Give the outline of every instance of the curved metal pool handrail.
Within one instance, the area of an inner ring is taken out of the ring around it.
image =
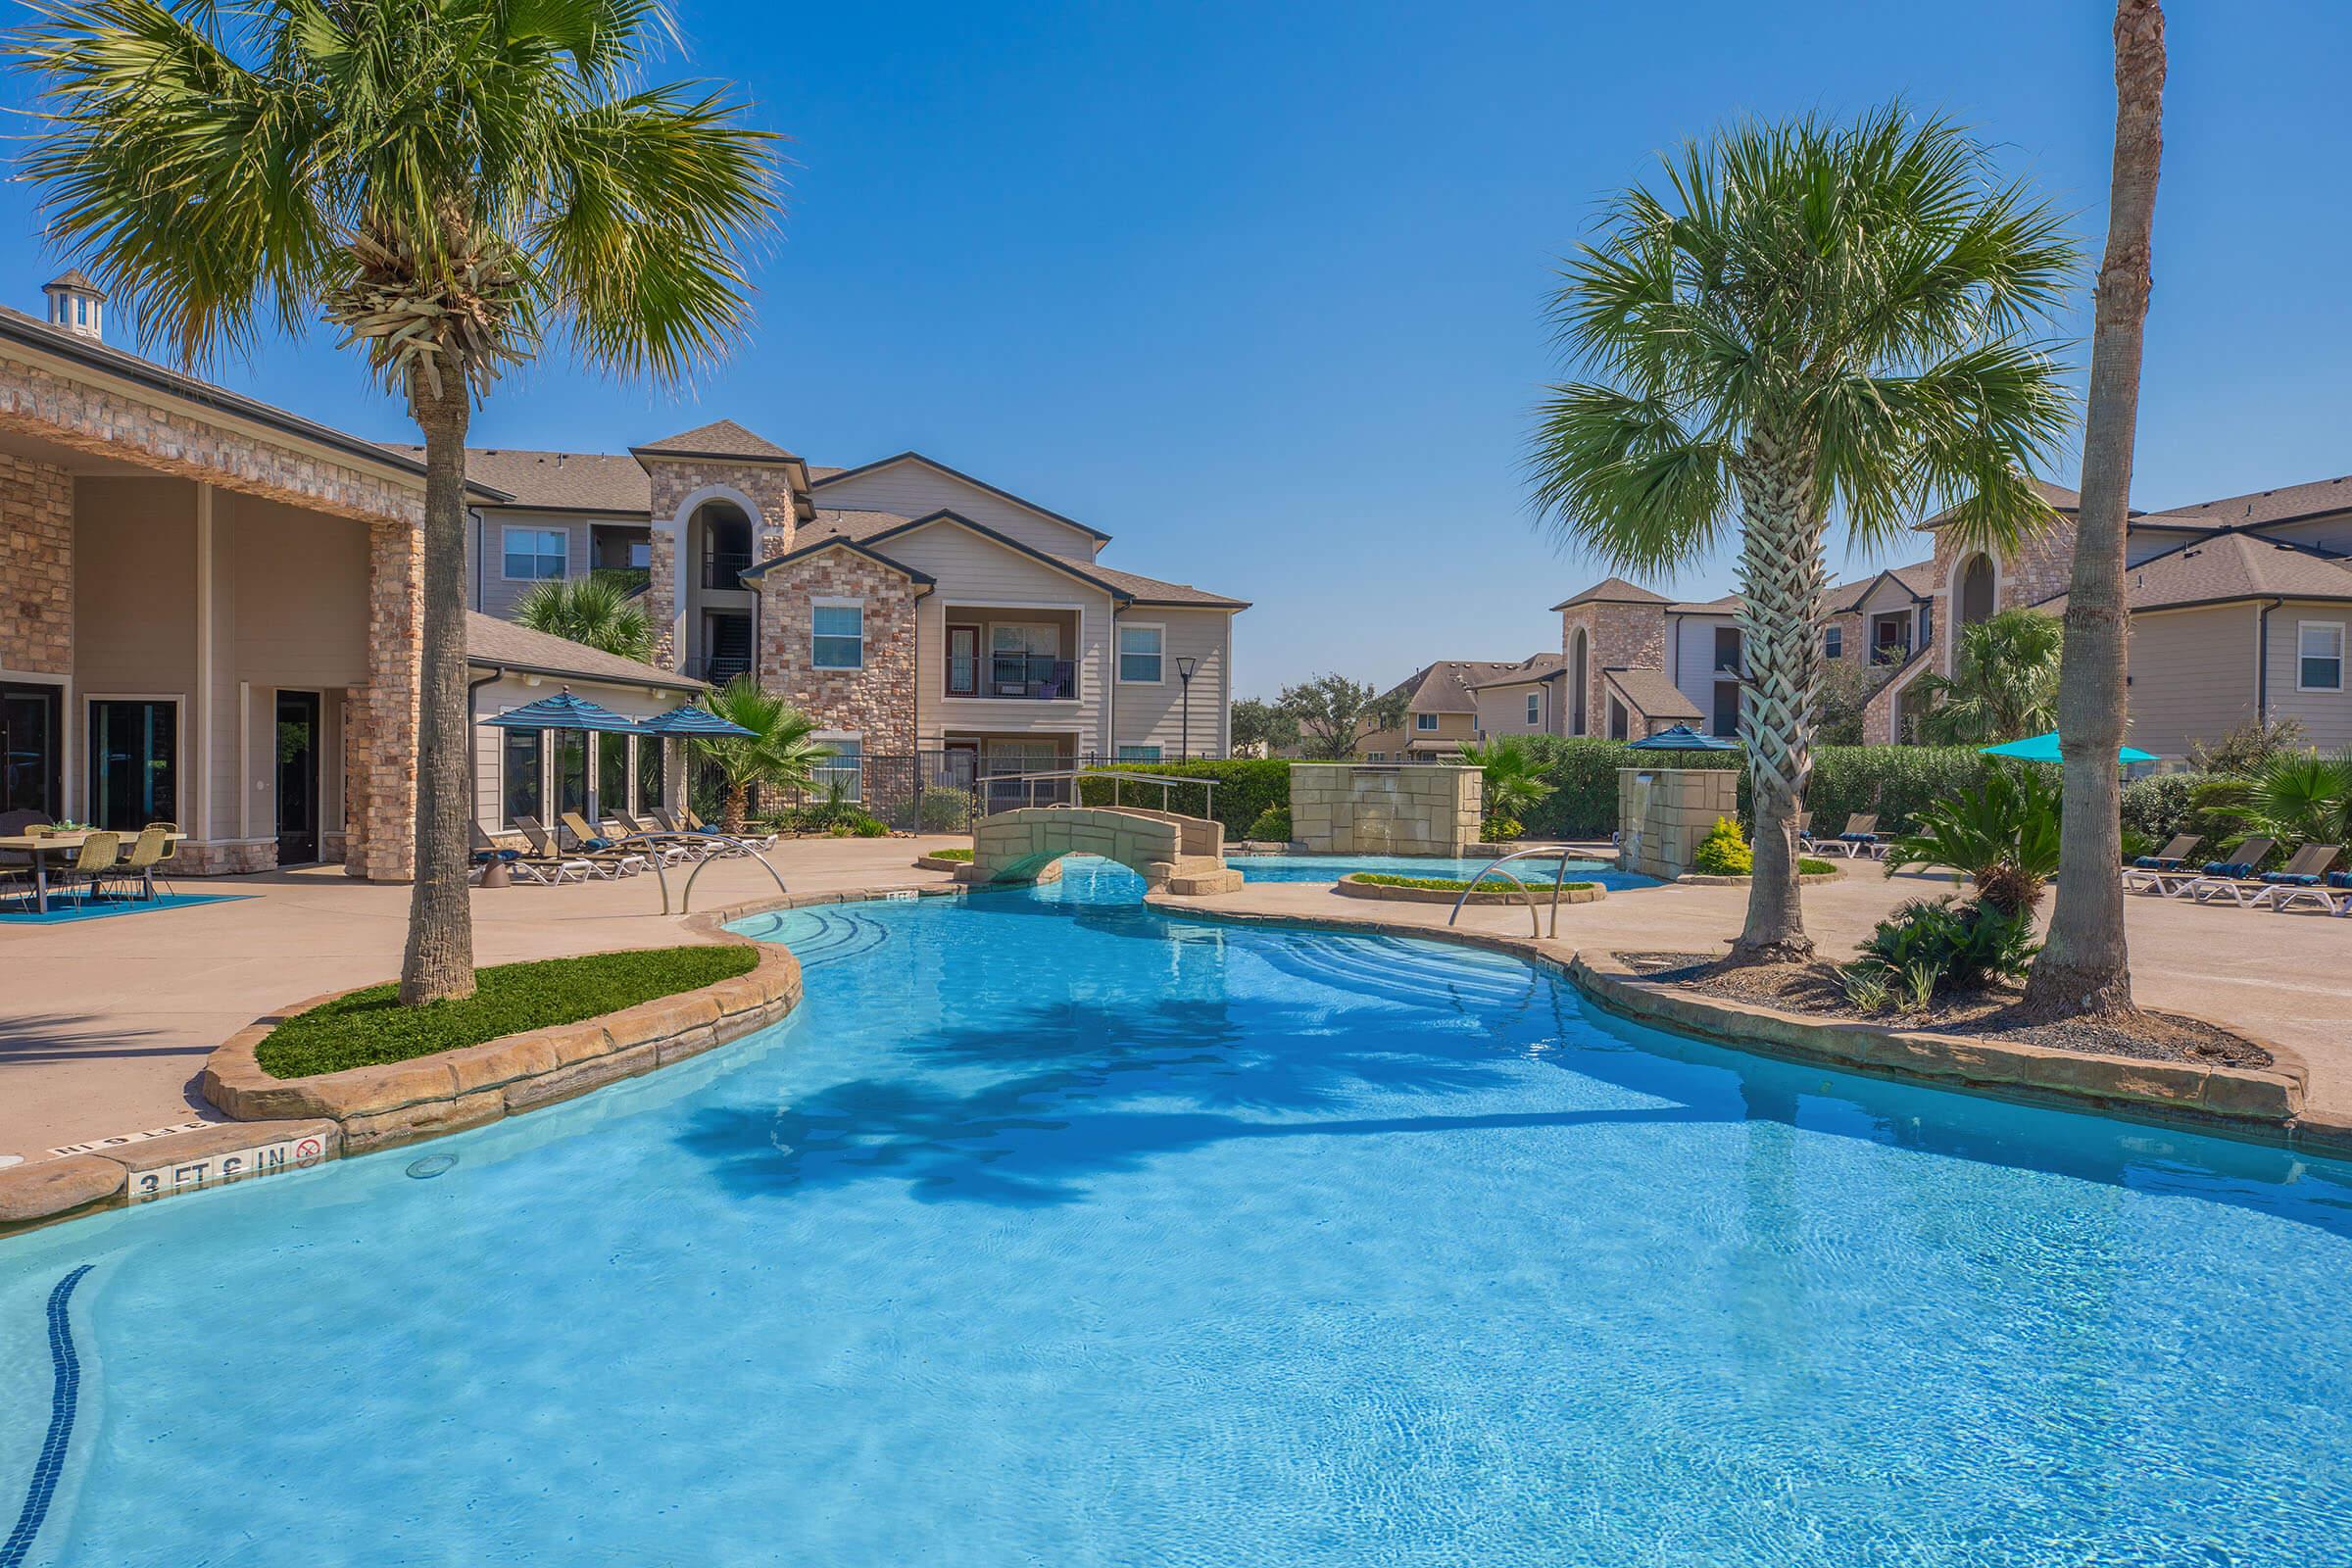
[[[780,894],[789,898],[789,891],[780,875],[759,851],[743,840],[715,834],[704,837],[719,838],[723,842],[734,844],[743,849],[744,855],[768,871]],[[734,858],[735,857],[709,857],[697,862],[681,895],[679,913],[691,913],[691,889],[704,868],[721,858]],[[663,914],[669,913],[666,882],[663,880]]]
[[[1569,855],[1565,847],[1533,847],[1509,853],[1492,861],[1469,879],[1448,917],[1447,926],[1454,925],[1470,895],[1477,890],[1477,885],[1488,873],[1496,871],[1508,861],[1532,857],[1556,856],[1559,861],[1550,904],[1550,936],[1556,939],[1558,906],[1563,891]],[[1540,938],[1545,935],[1532,897],[1525,885],[1513,872],[1501,871],[1526,895],[1531,920],[1531,933]]]

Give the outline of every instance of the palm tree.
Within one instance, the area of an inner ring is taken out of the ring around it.
[[[2097,282],[2079,519],[2068,594],[2058,717],[2063,772],[2063,855],[2050,929],[2030,973],[2023,1005],[2030,1016],[2122,1015],[2133,1012],[2122,889],[2114,870],[2121,853],[2120,778],[2115,759],[2123,737],[2127,707],[2126,536],[2145,318],[2151,290],[2152,220],[2162,150],[2162,97],[2167,69],[2164,15],[2159,0],[2119,0],[2113,28],[2117,108],[2111,175],[2110,225]]]
[[[1739,525],[1740,622],[1748,668],[1739,723],[1753,786],[1755,869],[1735,963],[1802,959],[1813,952],[1801,919],[1793,824],[1808,779],[1821,670],[1827,516],[1837,509],[1857,546],[1879,545],[1941,503],[1962,541],[1999,550],[2052,518],[2026,479],[2067,429],[2070,408],[2045,347],[2028,334],[2055,309],[2078,260],[2050,207],[1996,176],[1987,150],[1948,121],[1915,122],[1898,104],[1843,126],[1815,119],[1730,127],[1666,159],[1661,192],[1639,186],[1613,201],[1598,238],[1566,264],[1551,311],[1562,349],[1590,378],[1551,389],[1532,444],[1536,509],[1570,543],[1634,572],[1663,573],[1707,554]]]
[[[1919,720],[1923,739],[1938,744],[1979,745],[2016,740],[2054,729],[2062,629],[2057,617],[2022,607],[1997,612],[1962,630],[1954,676],[1922,675],[1913,690],[1930,704]]]
[[[641,662],[651,660],[655,647],[654,629],[640,599],[610,579],[592,575],[578,578],[546,580],[534,584],[515,601],[513,617],[523,626]]]
[[[596,368],[670,380],[724,352],[747,317],[738,249],[779,211],[770,135],[736,124],[737,110],[710,89],[634,84],[655,47],[677,39],[668,14],[653,0],[80,0],[40,5],[14,49],[46,76],[43,135],[26,166],[46,186],[50,229],[134,307],[142,335],[194,364],[251,346],[263,319],[291,332],[315,310],[341,331],[423,431],[425,451],[415,884],[399,998],[412,1004],[473,991],[467,871],[471,755],[464,709],[464,450],[473,403],[505,368],[531,360],[554,332]]]
[[[710,695],[706,702],[711,712],[753,732],[749,737],[695,737],[693,748],[719,767],[725,790],[721,826],[726,833],[741,834],[746,828],[751,791],[760,786],[805,791],[810,787],[817,764],[835,755],[832,749],[813,740],[814,720],[783,698],[763,690],[753,676],[745,673]]]
[[[1518,736],[1501,736],[1483,747],[1472,746],[1461,748],[1462,762],[1481,768],[1487,830],[1494,841],[1517,836],[1525,813],[1554,793],[1555,786],[1544,779],[1542,766],[1526,739]]]

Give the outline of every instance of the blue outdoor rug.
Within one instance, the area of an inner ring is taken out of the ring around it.
[[[21,896],[0,897],[0,925],[51,925],[170,908],[235,901],[251,895],[159,895],[151,900],[105,898],[86,904],[76,895],[52,895],[47,913],[34,913],[29,898]]]

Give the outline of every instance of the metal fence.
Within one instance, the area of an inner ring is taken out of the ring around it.
[[[868,815],[896,832],[967,833],[978,816],[1021,806],[1075,804],[1076,783],[1064,775],[1072,768],[1105,766],[1120,761],[1149,771],[1152,761],[1107,758],[1090,752],[1030,766],[960,750],[925,750],[912,754],[842,754],[819,766],[809,789],[797,790],[759,789],[749,804],[754,818],[783,821],[798,829],[818,830]],[[710,759],[696,758],[688,774],[689,801],[698,814],[716,822],[724,812],[724,779]],[[1218,760],[1199,755],[1188,760]]]

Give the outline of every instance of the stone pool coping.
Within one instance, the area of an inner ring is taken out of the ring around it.
[[[1359,873],[1351,873],[1333,883],[1334,891],[1343,897],[1378,901],[1451,905],[1461,898],[1461,891],[1403,887],[1355,880]],[[1527,896],[1533,896],[1539,906],[1548,906],[1551,901],[1551,885],[1529,882],[1524,896],[1518,888],[1505,887],[1498,891],[1480,890],[1472,893],[1468,901],[1469,906],[1525,906]],[[1579,884],[1569,883],[1558,893],[1562,905],[1593,903],[1606,896],[1605,886],[1595,883]]]
[[[0,1170],[0,1238],[98,1212],[458,1132],[556,1103],[694,1057],[786,1017],[801,999],[801,966],[786,948],[733,936],[722,928],[732,921],[774,910],[904,896],[940,896],[963,889],[925,884],[774,897],[693,915],[682,928],[709,943],[758,947],[760,961],[749,973],[577,1023],[554,1026],[411,1060],[290,1079],[270,1078],[254,1057],[260,1041],[287,1016],[348,994],[351,987],[272,1009],[214,1050],[201,1076],[202,1091],[227,1121],[155,1139],[119,1139],[95,1151]]]
[[[2059,1108],[2172,1126],[2339,1158],[2352,1158],[2352,1118],[2304,1110],[2307,1067],[2296,1053],[2270,1041],[2256,1041],[2274,1055],[2274,1068],[2262,1070],[2155,1061],[1800,1015],[1647,982],[1611,955],[1582,952],[1557,941],[1428,925],[1341,910],[1310,916],[1181,905],[1146,899],[1167,912],[1197,919],[1359,932],[1439,941],[1507,953],[1559,972],[1598,1006],[1634,1020],[1754,1054]]]

